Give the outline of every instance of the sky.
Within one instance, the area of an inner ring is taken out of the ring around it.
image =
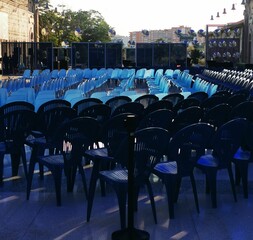
[[[88,1],[76,0],[50,0],[50,4],[61,9],[63,9],[58,5],[65,5],[65,9],[71,9],[72,11],[85,10],[85,11],[94,10],[98,11],[109,25],[111,27],[115,30],[117,35],[129,36],[129,32],[145,30],[163,30],[181,26],[190,27],[196,31],[200,29],[206,29],[206,24],[224,24],[238,21],[243,19],[243,15],[244,5],[241,5],[242,0],[160,0],[155,0],[151,1],[143,0],[129,0],[125,1],[113,0],[92,0]],[[211,21],[210,19],[212,14],[215,20]],[[231,10],[234,3],[236,10]],[[222,14],[225,7],[227,14]],[[220,18],[215,17],[219,11]]]

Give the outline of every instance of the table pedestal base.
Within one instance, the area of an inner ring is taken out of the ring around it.
[[[126,228],[126,229],[116,231],[112,233],[112,240],[149,240],[150,238],[150,236],[148,232],[142,230],[136,229],[135,228],[131,229]]]

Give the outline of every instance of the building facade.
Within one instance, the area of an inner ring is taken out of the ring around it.
[[[33,10],[34,8],[33,0],[0,0],[0,42],[6,41],[11,42],[33,42],[35,38],[34,29],[34,17],[35,15]],[[1,55],[1,50],[0,53]]]

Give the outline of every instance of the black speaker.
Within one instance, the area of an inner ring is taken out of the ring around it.
[[[28,55],[33,55],[33,48],[29,48],[28,51]]]

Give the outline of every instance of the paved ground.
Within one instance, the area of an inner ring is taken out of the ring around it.
[[[106,240],[111,239],[111,233],[120,229],[118,206],[114,191],[108,188],[106,197],[101,197],[99,185],[96,194],[91,218],[89,223],[86,222],[86,208],[87,203],[82,188],[81,180],[78,176],[76,183],[75,188],[73,193],[67,193],[65,186],[65,178],[63,178],[62,198],[63,199],[61,208],[56,206],[54,188],[51,174],[47,173],[43,182],[40,180],[38,174],[35,174],[33,184],[30,200],[26,201],[26,183],[23,173],[23,169],[20,165],[19,177],[15,178],[10,178],[9,155],[6,156],[4,173],[5,179],[4,185],[0,189],[0,239],[16,240],[53,239],[75,239],[98,240]],[[211,206],[210,196],[205,194],[205,182],[203,174],[198,169],[195,173],[197,180],[197,187],[199,195],[200,207],[200,214],[197,213],[194,202],[189,180],[184,179],[178,202],[175,206],[175,219],[170,220],[168,216],[168,210],[165,190],[161,182],[154,177],[153,180],[157,212],[158,224],[154,223],[150,205],[145,190],[142,190],[139,200],[139,207],[138,211],[135,215],[135,226],[148,232],[152,240],[176,239],[203,240],[250,240],[253,236],[253,230],[252,226],[253,218],[253,173],[252,165],[250,169],[249,196],[248,200],[243,198],[241,186],[237,187],[238,202],[234,202],[231,191],[227,173],[223,171],[219,172],[218,177],[218,208],[214,210]],[[86,172],[88,182],[92,167],[87,165]]]

